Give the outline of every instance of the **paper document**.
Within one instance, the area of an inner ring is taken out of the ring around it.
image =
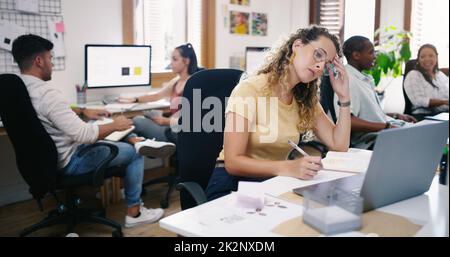
[[[314,178],[310,180],[302,180],[294,177],[278,176],[271,179],[265,181],[261,183],[264,188],[265,193],[269,194],[273,196],[278,196],[299,187],[304,187],[325,182],[334,180],[339,179],[345,177],[355,176],[355,173],[342,172],[338,172],[325,170],[320,170]]]
[[[357,173],[366,172],[371,159],[372,151],[360,149],[351,148],[348,152],[339,152],[329,151],[326,156],[322,161],[323,167],[326,170],[338,171],[349,172],[353,172]]]
[[[15,0],[15,8],[16,10],[31,13],[39,13],[39,0]]]
[[[21,35],[27,34],[26,33],[26,28],[20,26],[14,23],[4,20],[0,20],[0,48],[10,51],[12,50],[12,45],[14,40]]]
[[[431,120],[444,121],[449,121],[449,113],[447,112],[445,113],[441,113],[437,115],[433,116],[428,116],[424,118]]]
[[[54,45],[53,52],[53,56],[56,57],[64,57],[66,54],[65,46],[63,36],[63,32],[59,32],[58,33],[58,29],[61,31],[60,28],[63,23],[62,17],[50,17],[47,19],[49,34],[50,38],[49,39]]]
[[[122,131],[116,131],[112,133],[105,138],[105,140],[112,141],[119,141],[133,131],[135,127],[133,126],[132,125],[129,129]],[[113,119],[105,118],[101,119],[103,120],[97,120],[93,123],[99,125],[103,125],[108,124],[113,122]]]

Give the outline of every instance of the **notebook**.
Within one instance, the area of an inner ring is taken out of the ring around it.
[[[134,130],[135,128],[136,127],[132,126],[128,129],[123,131],[116,131],[112,133],[105,138],[105,140],[112,141],[119,141],[122,139]],[[92,123],[99,125],[103,125],[108,124],[113,122],[113,119],[108,118],[104,118],[101,120],[97,120]]]
[[[329,151],[326,156],[322,161],[323,167],[326,170],[336,171],[349,172],[357,173],[366,172],[369,165],[372,154],[372,151],[360,149],[351,148],[346,152],[339,152]]]

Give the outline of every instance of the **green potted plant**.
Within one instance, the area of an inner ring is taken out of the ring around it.
[[[376,62],[372,68],[365,73],[372,75],[377,86],[379,85],[382,77],[392,77],[393,79],[386,85],[383,87],[385,88],[396,78],[403,75],[403,66],[411,57],[410,43],[411,33],[404,30],[400,30],[393,26],[390,26],[378,29],[375,33],[375,37],[379,37],[379,41],[375,42]],[[382,31],[385,33],[380,33]]]

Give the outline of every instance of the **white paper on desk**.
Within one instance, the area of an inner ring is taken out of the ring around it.
[[[232,204],[228,195],[211,202],[206,203],[197,207],[186,210],[180,213],[175,214],[172,216],[182,215],[185,221],[180,222],[176,225],[182,229],[191,229],[193,234],[197,236],[241,236],[245,237],[250,236],[274,236],[275,234],[268,232],[266,227],[256,220],[247,218],[234,208],[226,208],[225,203]]]
[[[15,0],[15,8],[16,10],[31,13],[39,13],[39,0]]]
[[[322,161],[323,167],[326,170],[331,170],[347,172],[353,172],[357,173],[366,172],[369,165],[372,154],[372,151],[366,150],[350,148],[348,152],[339,152],[329,151],[326,156]]]
[[[63,22],[62,17],[48,17],[47,22],[49,33],[50,38],[49,39],[54,45],[53,52],[53,56],[56,57],[64,57],[66,54],[63,36],[63,32],[58,32],[57,29],[57,25]]]
[[[22,35],[26,34],[26,28],[20,26],[14,23],[4,20],[0,20],[0,48],[10,51],[12,50],[12,45],[14,40],[18,37]]]
[[[320,170],[314,178],[310,180],[303,180],[291,177],[279,176],[266,181],[262,182],[265,192],[273,196],[279,196],[282,194],[292,191],[294,188],[303,187],[320,183],[334,180],[345,177],[354,176],[356,173],[336,172],[334,171]]]
[[[286,201],[266,194],[264,206],[258,210],[254,208],[243,208],[236,204],[238,200],[238,193],[234,193],[230,196],[228,201],[222,203],[223,208],[224,208],[247,219],[253,220],[264,226],[270,230],[275,227],[281,223],[296,217],[300,217],[303,212],[303,206]]]
[[[430,120],[445,121],[449,121],[449,113],[447,112],[443,113],[441,113],[437,115],[433,116],[426,116],[425,118]]]

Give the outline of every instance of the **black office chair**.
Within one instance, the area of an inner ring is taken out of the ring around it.
[[[225,123],[225,115],[221,115],[221,120],[219,121],[213,119],[210,124],[219,124],[216,122],[221,122],[221,131],[215,131],[211,132],[205,131],[201,124],[194,124],[194,113],[202,120],[205,115],[214,108],[197,110],[194,105],[203,103],[203,100],[209,97],[215,97],[219,98],[221,102],[222,112],[224,112],[226,105],[225,98],[230,96],[231,92],[238,83],[243,71],[231,69],[214,69],[199,72],[190,77],[185,86],[183,97],[189,101],[190,106],[182,106],[181,110],[180,125],[189,120],[189,131],[184,130],[178,133],[178,139],[177,152],[179,167],[180,183],[176,186],[180,193],[181,208],[184,210],[206,202],[205,190],[209,181],[212,172],[215,166],[216,160],[223,146],[223,131]],[[194,90],[201,90],[201,103],[194,103]],[[199,131],[194,129],[198,127]]]
[[[333,121],[335,123],[337,122],[337,118],[335,109],[334,104],[334,90],[332,89],[331,82],[329,78],[329,76],[322,76],[320,86],[320,101],[321,105],[324,110],[325,113],[330,114]]]
[[[413,59],[406,62],[405,67],[405,71],[404,71],[402,88],[403,94],[405,101],[405,105],[404,114],[412,115],[412,103],[405,90],[404,83],[405,79],[407,75],[410,71],[415,69],[417,61],[416,59]]]
[[[55,144],[41,123],[32,104],[26,87],[21,79],[13,74],[1,74],[0,79],[2,90],[0,97],[0,115],[9,138],[14,148],[17,166],[23,178],[29,186],[29,191],[37,202],[41,211],[43,211],[41,200],[50,192],[57,201],[57,209],[49,212],[48,217],[36,224],[23,230],[19,236],[25,236],[42,228],[58,224],[66,224],[68,233],[73,232],[75,224],[83,222],[103,224],[114,228],[112,235],[118,237],[122,236],[121,225],[114,221],[106,218],[105,209],[93,210],[80,209],[81,200],[73,194],[75,189],[81,186],[88,185],[98,187],[102,185],[105,178],[115,176],[124,176],[124,170],[119,168],[106,169],[107,165],[118,153],[117,147],[104,143],[97,143],[90,147],[106,147],[110,150],[110,154],[97,169],[83,175],[66,177],[57,167],[58,154]],[[57,190],[65,190],[67,199],[65,203],[60,202],[56,194]],[[87,153],[87,147],[81,154]]]

